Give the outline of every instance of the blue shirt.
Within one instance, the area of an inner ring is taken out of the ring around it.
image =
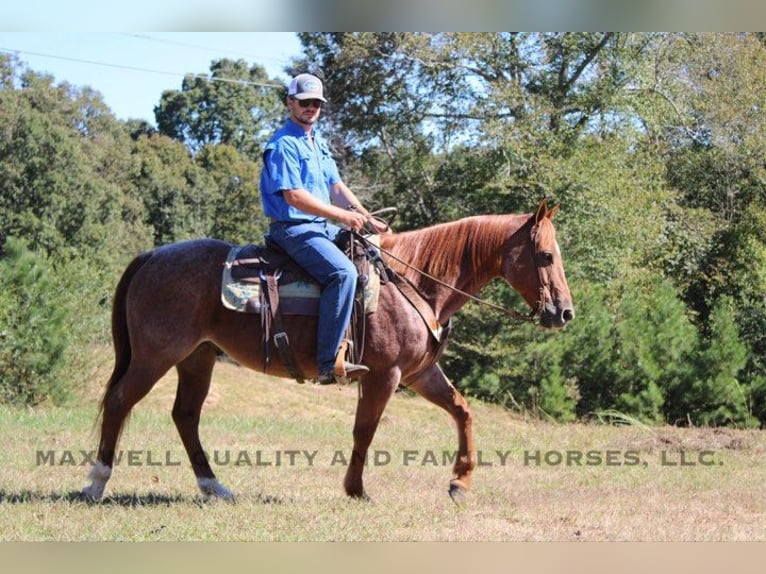
[[[260,191],[263,208],[266,215],[278,221],[315,221],[324,219],[299,210],[286,202],[283,196],[282,190],[302,188],[321,201],[330,204],[330,188],[341,179],[335,162],[325,141],[315,133],[312,134],[314,138],[314,147],[310,143],[308,136],[304,130],[289,118],[267,143],[263,156],[263,166],[260,182]]]

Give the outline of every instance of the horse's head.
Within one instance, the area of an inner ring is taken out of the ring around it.
[[[533,309],[539,317],[541,326],[549,328],[560,328],[574,318],[574,310],[571,296],[565,274],[560,250],[556,238],[555,228],[551,220],[559,206],[548,209],[547,200],[543,199],[535,214],[530,219],[529,224],[524,226],[520,231],[525,237],[522,244],[515,247],[521,250],[512,258],[507,258],[503,272],[506,279],[519,293]]]

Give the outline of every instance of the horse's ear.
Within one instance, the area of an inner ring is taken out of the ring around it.
[[[558,212],[560,205],[561,204],[557,204],[547,212],[546,216],[548,219],[552,219],[554,215]]]
[[[536,212],[535,217],[535,224],[539,223],[542,219],[546,217],[547,209],[547,199],[545,196],[541,201]]]

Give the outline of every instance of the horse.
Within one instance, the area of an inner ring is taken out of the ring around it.
[[[387,403],[401,385],[447,411],[457,424],[458,449],[448,493],[458,503],[470,489],[477,460],[472,431],[472,414],[466,400],[445,375],[438,362],[446,342],[439,332],[459,309],[493,279],[502,278],[525,300],[540,327],[559,329],[574,318],[574,310],[552,219],[560,205],[550,208],[544,199],[534,213],[473,216],[412,231],[380,234],[382,259],[412,286],[431,310],[430,318],[439,324],[431,326],[391,280],[380,287],[378,310],[365,316],[365,347],[363,361],[370,369],[361,379],[353,429],[353,449],[342,484],[348,497],[369,499],[362,480],[366,456]],[[139,255],[128,265],[116,287],[112,309],[112,333],[116,360],[99,405],[100,437],[96,459],[80,496],[92,501],[100,499],[111,476],[117,443],[129,412],[173,366],[179,379],[171,414],[204,498],[232,499],[235,495],[218,481],[204,453],[198,432],[202,406],[210,389],[213,370],[221,351],[250,370],[264,368],[259,346],[261,323],[256,315],[231,311],[221,304],[221,272],[232,243],[206,237],[164,245]],[[316,316],[284,316],[284,324],[297,362],[304,373],[315,374]],[[279,361],[271,362],[270,374],[287,378],[291,375]]]

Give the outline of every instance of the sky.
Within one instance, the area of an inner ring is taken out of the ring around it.
[[[142,30],[147,31],[275,31],[279,30],[334,31],[452,30],[471,31],[511,30],[590,31],[665,30],[750,31],[763,29],[766,6],[757,0],[642,0],[638,1],[592,0],[419,0],[387,0],[383,2],[367,2],[356,0],[131,0],[127,2],[105,2],[101,0],[23,0],[4,3],[0,20],[0,30],[15,31],[86,31]]]
[[[249,63],[262,65],[270,77],[286,83],[290,80],[283,71],[293,58],[301,55],[300,44],[295,32],[183,32],[171,33],[69,32],[0,32],[0,52],[13,53],[33,71],[51,74],[57,84],[64,81],[79,87],[88,86],[101,93],[106,104],[120,120],[143,119],[155,125],[154,110],[164,90],[180,89],[184,75],[191,73],[208,74],[211,61],[222,58],[243,59]]]

